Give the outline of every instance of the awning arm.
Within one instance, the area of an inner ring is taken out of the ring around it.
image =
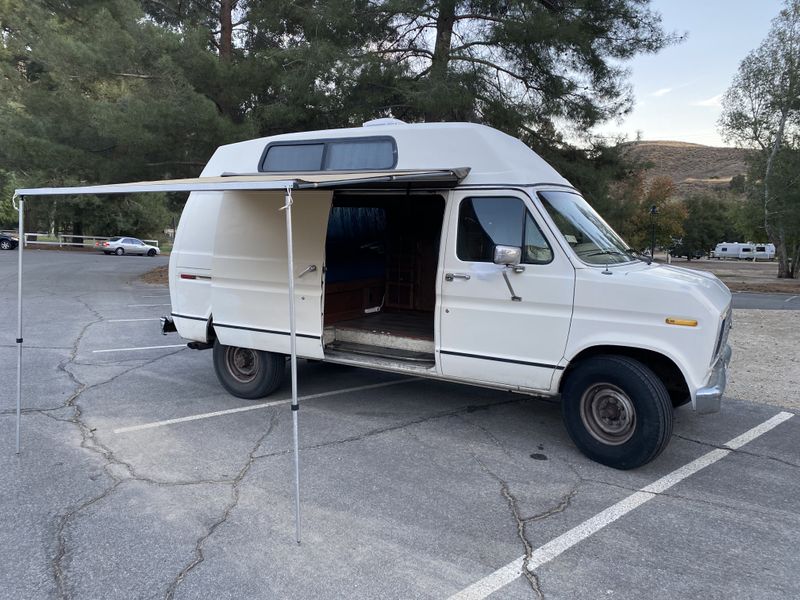
[[[300,477],[299,468],[299,443],[298,414],[299,408],[297,388],[296,320],[295,309],[293,246],[292,227],[292,208],[293,202],[291,186],[287,185],[285,189],[285,204],[280,210],[285,211],[287,240],[288,285],[289,307],[290,347],[291,385],[292,399],[291,403],[292,417],[295,488],[296,538],[297,544],[301,543]]]
[[[22,392],[22,356],[23,344],[22,321],[23,274],[23,251],[25,244],[24,219],[24,197],[15,192],[12,198],[12,202],[18,211],[18,305],[17,310],[18,322],[16,343],[18,347],[17,376],[16,424],[15,454],[20,454],[20,430],[21,414]],[[19,203],[15,202],[19,196]]]

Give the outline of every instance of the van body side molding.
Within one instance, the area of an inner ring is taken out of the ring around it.
[[[215,322],[213,326],[224,328],[242,330],[263,333],[290,336],[290,331],[273,330],[237,325],[220,323]],[[296,333],[297,337],[320,340],[321,336],[309,334],[298,333]]]
[[[447,350],[438,351],[442,354],[472,358],[524,365],[529,366],[559,370],[565,370],[564,366],[525,361],[504,358],[485,355],[479,355]]]

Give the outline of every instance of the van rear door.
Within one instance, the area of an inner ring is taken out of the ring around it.
[[[564,353],[572,314],[574,282],[574,267],[555,244],[549,243],[530,199],[523,192],[504,190],[500,191],[453,191],[448,207],[447,234],[439,277],[440,293],[438,355],[442,376],[533,390],[550,390],[552,377]],[[517,270],[492,263],[494,245],[522,247],[522,262]]]

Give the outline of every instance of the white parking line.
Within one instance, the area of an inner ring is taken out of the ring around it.
[[[767,432],[792,417],[792,413],[782,412],[725,444],[728,449],[716,449],[681,467],[627,497],[535,550],[528,562],[528,570],[532,571],[552,560],[567,550],[688,477],[726,457],[728,454]],[[524,555],[450,597],[449,600],[481,600],[515,580],[523,574]]]
[[[786,303],[787,303],[799,297],[800,297],[800,296],[794,295],[784,301]]]
[[[291,403],[291,399],[280,400],[262,403],[231,409],[199,414],[183,417],[148,423],[114,429],[113,433],[117,434],[162,427],[174,424],[193,421],[276,406]],[[418,377],[362,386],[347,388],[314,394],[299,397],[297,401],[302,401],[346,393],[361,391],[419,381]]]
[[[110,323],[127,322],[151,321],[159,321],[161,318],[133,318],[131,319],[115,319],[106,321]]]
[[[167,306],[171,306],[171,304],[169,303],[165,303],[163,304],[130,304],[126,306],[129,307],[150,307]]]
[[[178,344],[176,345],[164,345],[145,347],[137,347],[125,348],[109,349],[97,350],[91,351],[94,353],[109,353],[113,352],[134,351],[138,351],[154,349],[179,348],[186,347],[186,344]]]

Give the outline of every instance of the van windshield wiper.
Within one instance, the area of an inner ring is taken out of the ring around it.
[[[613,255],[628,256],[625,252],[614,250],[603,249],[596,251],[583,255],[587,257],[602,255]]]
[[[626,252],[630,255],[640,260],[645,261],[648,265],[652,263],[653,257],[642,253],[631,248],[626,248]]]

